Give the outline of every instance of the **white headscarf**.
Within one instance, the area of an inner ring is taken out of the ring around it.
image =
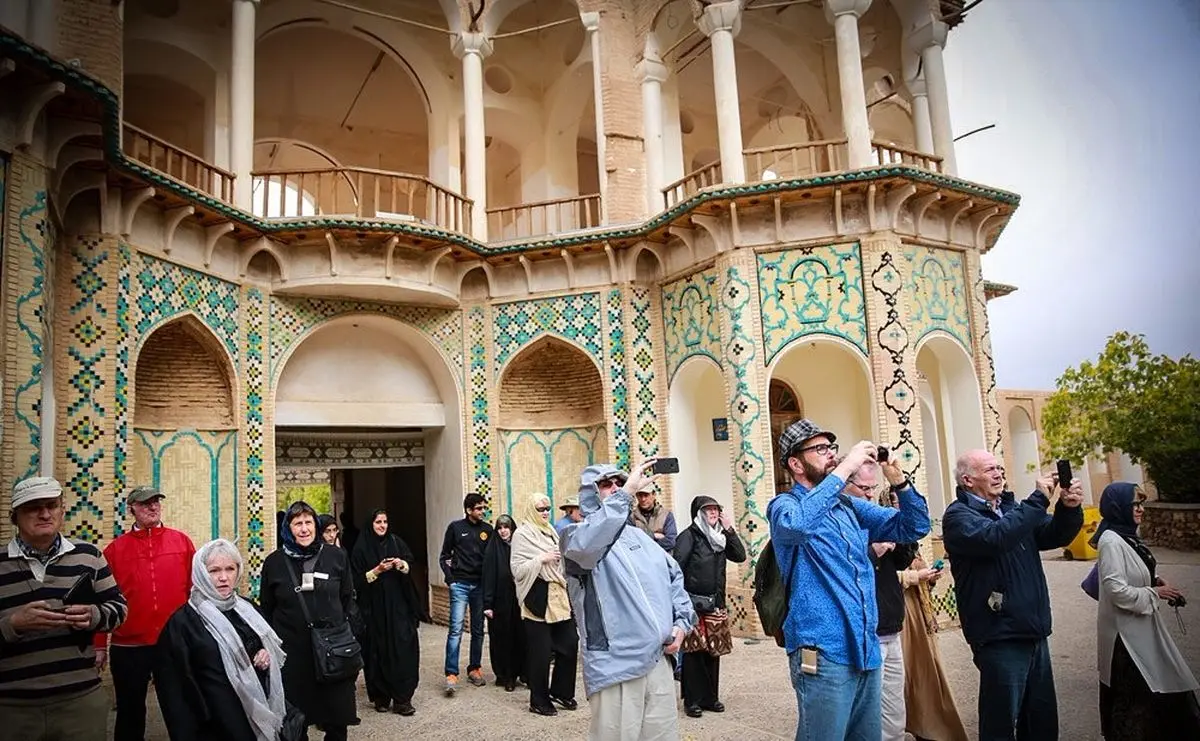
[[[693,523],[706,537],[713,549],[718,552],[724,550],[726,546],[726,536],[720,525],[720,521],[714,526],[709,524],[705,514],[705,508],[709,506],[719,506],[715,502],[701,507],[697,510]]]
[[[286,657],[280,639],[253,606],[234,592],[227,598],[221,598],[209,577],[207,566],[210,557],[224,554],[237,564],[240,578],[243,560],[236,547],[227,540],[217,539],[202,546],[192,558],[192,588],[188,602],[199,615],[218,646],[227,678],[239,699],[258,741],[276,741],[286,712],[281,672]],[[242,641],[229,619],[221,613],[234,610],[260,638],[270,657],[269,676],[269,696],[265,693]]]

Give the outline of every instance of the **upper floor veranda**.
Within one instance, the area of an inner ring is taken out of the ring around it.
[[[915,239],[986,251],[1017,205],[1017,197],[957,177],[942,52],[950,28],[961,20],[962,0],[750,0],[704,3],[691,0],[168,0],[34,0],[5,4],[0,23],[61,69],[34,73],[11,63],[8,84],[27,114],[31,142],[40,116],[69,122],[44,135],[60,191],[56,206],[65,218],[75,198],[95,189],[119,195],[128,232],[141,203],[158,206],[168,227],[165,248],[180,228],[200,229],[207,264],[220,240],[239,242],[240,267],[300,285],[283,251],[325,250],[331,278],[343,243],[371,240],[385,245],[388,278],[403,252],[431,253],[430,277],[445,256],[461,276],[472,267],[522,269],[532,286],[533,265],[551,260],[569,275],[579,259],[617,262],[613,254],[636,243],[682,241],[707,218],[775,225],[775,241],[847,236],[903,223]],[[817,211],[821,226],[784,231],[792,215]],[[63,75],[92,82],[89,90],[50,90]],[[0,56],[19,56],[13,39]]]

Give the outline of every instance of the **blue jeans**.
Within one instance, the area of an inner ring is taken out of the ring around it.
[[[981,646],[973,651],[974,662],[980,672],[979,703],[979,738],[983,741],[1009,741],[1015,738],[1021,741],[1055,741],[1058,737],[1058,721],[1056,696],[1047,639],[1035,640],[1007,640]]]
[[[790,678],[797,697],[799,718],[795,737],[796,741],[827,741],[844,739],[848,741],[877,741],[882,737],[881,710],[881,673],[879,669],[860,671],[850,666],[832,662],[820,654],[817,674],[806,674],[801,671],[801,650],[797,650],[789,656]]]
[[[481,668],[484,637],[483,595],[482,586],[476,582],[455,582],[449,586],[450,604],[450,623],[446,646],[445,673],[459,675],[460,648],[466,611],[469,604],[471,630],[469,671]]]

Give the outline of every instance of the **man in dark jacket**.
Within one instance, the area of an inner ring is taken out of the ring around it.
[[[1032,739],[1052,741],[1058,737],[1057,705],[1047,638],[1051,632],[1051,611],[1048,590],[1039,552],[1065,547],[1075,538],[1083,523],[1081,482],[1074,480],[1061,494],[1052,516],[1048,513],[1049,495],[1057,483],[1056,477],[1039,478],[1036,490],[1018,505],[1013,494],[1004,490],[1003,472],[992,454],[978,449],[961,455],[956,466],[957,500],[948,507],[943,518],[943,539],[954,579],[955,595],[964,636],[971,647],[980,676],[979,699],[979,735],[983,741],[1014,739]]]
[[[486,685],[481,668],[484,634],[483,593],[481,584],[484,553],[489,540],[494,534],[492,527],[482,520],[487,507],[484,497],[476,493],[468,493],[464,499],[465,518],[450,523],[445,534],[439,560],[449,588],[450,605],[449,630],[446,645],[445,670],[446,678],[445,691],[448,696],[454,694],[458,685],[460,650],[465,615],[469,605],[471,633],[468,679],[474,686]]]

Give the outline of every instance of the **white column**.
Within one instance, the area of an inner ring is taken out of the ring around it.
[[[57,0],[29,0],[28,9],[28,27],[27,38],[34,44],[52,53],[57,51],[56,37],[57,24],[55,18],[55,13],[58,4]],[[15,4],[14,0],[6,0],[10,3]]]
[[[643,134],[646,159],[646,190],[647,214],[652,216],[664,210],[665,206],[662,190],[665,185],[665,166],[663,140],[663,117],[662,84],[667,78],[668,71],[660,56],[656,37],[652,32],[647,38],[642,59],[635,65],[635,73],[641,84],[643,115]]]
[[[254,92],[255,72],[255,19],[258,0],[233,0],[232,11],[232,33],[230,79],[230,147],[229,166],[235,176],[234,195],[235,205],[248,212],[252,206],[252,192],[251,171],[253,167],[254,121],[255,96]]]
[[[597,158],[598,162],[597,168],[600,198],[600,214],[601,224],[608,224],[607,145],[605,130],[601,60],[600,16],[598,12],[582,12],[580,18],[589,36],[591,47]]]
[[[911,37],[910,45],[920,53],[927,90],[934,153],[942,158],[943,173],[953,175],[957,173],[953,134],[949,106],[943,50],[947,38],[948,28],[945,23],[935,20],[918,29]]]
[[[223,169],[230,169],[230,75],[224,70],[215,73],[213,95],[205,101],[205,147],[204,156],[207,161]]]
[[[934,154],[934,144],[930,116],[930,110],[927,95],[927,88],[923,70],[916,78],[908,82],[907,86],[912,97],[912,113],[917,151],[927,154]]]
[[[871,0],[825,0],[826,16],[834,26],[844,132],[848,143],[848,164],[850,169],[857,169],[871,166],[873,160],[862,70],[862,54],[857,20],[870,8]]]
[[[715,100],[718,128],[720,158],[723,182],[733,184],[745,182],[744,161],[734,45],[734,38],[740,30],[741,4],[736,0],[709,4],[696,22],[699,29],[710,39],[713,59]]]
[[[485,135],[482,64],[484,59],[492,53],[492,44],[482,33],[460,33],[452,39],[452,50],[462,61],[463,68],[465,173],[465,195],[472,200],[472,236],[480,242],[487,241],[487,196]]]

